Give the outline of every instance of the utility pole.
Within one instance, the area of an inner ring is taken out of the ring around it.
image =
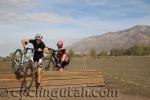
[[[84,70],[87,70],[86,61],[86,57],[84,53],[83,54],[83,62]]]

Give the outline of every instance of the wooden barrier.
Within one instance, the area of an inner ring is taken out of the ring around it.
[[[89,71],[85,70],[87,71],[68,71],[60,72],[56,71],[50,72],[44,72],[42,76],[42,84],[41,84],[42,86],[55,87],[64,87],[73,86],[71,87],[78,86],[102,86],[106,84],[104,84],[104,80],[103,73],[101,71],[97,70],[98,71],[94,70],[87,70]],[[9,73],[5,74],[1,74],[0,77],[0,88],[19,88],[21,84],[22,83],[17,80],[16,81],[15,75]]]

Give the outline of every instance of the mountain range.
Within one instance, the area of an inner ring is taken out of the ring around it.
[[[82,39],[81,40],[77,42],[72,44],[73,45],[68,46],[69,49],[72,49],[77,52],[87,52],[92,48],[94,48],[99,51],[103,50],[107,50],[108,51],[112,49],[113,48],[128,48],[134,45],[150,45],[150,26],[142,25],[137,25],[133,27],[131,27],[131,28],[116,32],[111,32],[105,33],[101,35],[93,36]]]

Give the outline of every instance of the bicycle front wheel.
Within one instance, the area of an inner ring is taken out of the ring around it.
[[[26,65],[24,74],[22,87],[23,89],[28,90],[31,88],[35,78],[35,71],[32,63],[30,63]]]
[[[14,72],[14,73],[18,71],[21,66],[22,55],[22,51],[19,49],[17,49],[14,54],[12,62],[12,68]]]

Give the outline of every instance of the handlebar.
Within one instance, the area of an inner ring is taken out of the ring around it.
[[[24,47],[25,52],[26,54],[28,50],[31,50],[33,53],[36,49],[37,50],[39,49],[30,48],[26,47],[28,48]],[[50,48],[47,47],[49,51],[56,52],[60,51],[58,50],[57,50]],[[43,49],[42,51],[44,51]]]
[[[59,51],[51,48],[49,48],[47,47],[49,51],[57,52]]]
[[[26,50],[30,50],[35,51],[37,49],[31,48],[25,48]]]
[[[38,52],[38,49],[30,48],[24,48],[27,50],[36,51],[37,50]],[[45,50],[40,50],[43,51]]]
[[[24,47],[24,51],[26,51],[24,53],[26,54],[28,50],[32,50],[30,51],[33,52],[37,49],[32,48],[28,48]]]

